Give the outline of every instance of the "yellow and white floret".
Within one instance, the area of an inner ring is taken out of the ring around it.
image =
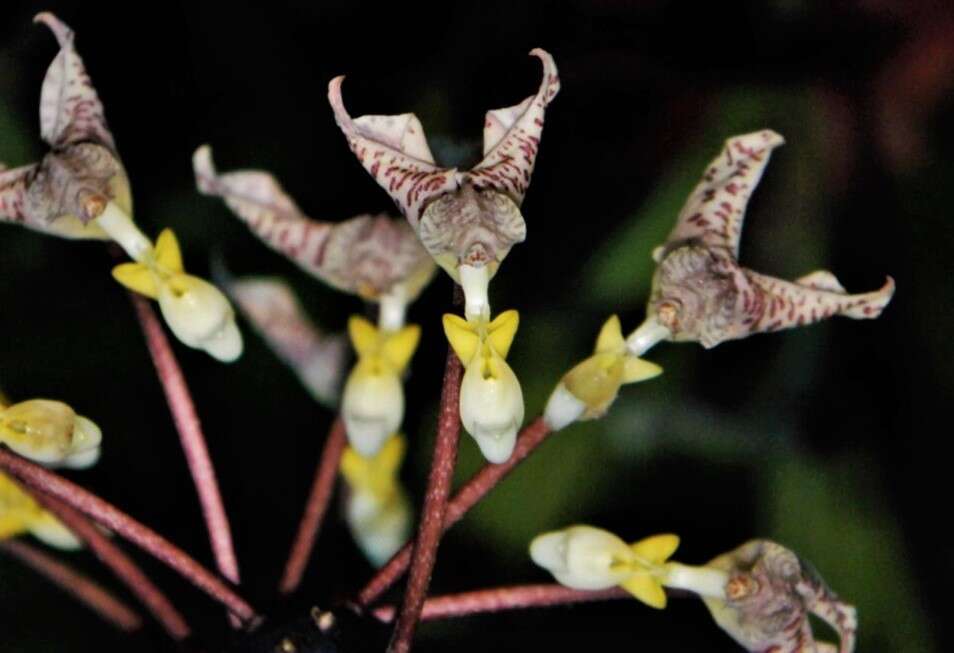
[[[596,419],[604,415],[615,400],[622,385],[654,378],[662,373],[662,368],[655,364],[644,360],[629,352],[623,337],[619,318],[614,314],[604,324],[599,334],[593,355],[576,365],[563,377],[550,396],[544,412],[544,419],[551,430],[559,430],[578,420]]]
[[[163,230],[154,247],[141,244],[134,225],[130,222],[124,224],[125,231],[116,230],[124,239],[118,241],[137,262],[120,264],[113,269],[113,277],[127,288],[158,301],[162,315],[176,337],[187,346],[203,350],[222,362],[232,362],[241,355],[243,348],[242,336],[235,322],[234,309],[219,289],[199,277],[185,273],[178,241],[170,229]]]
[[[369,457],[376,455],[388,437],[399,430],[404,414],[404,397],[401,375],[411,359],[420,339],[420,326],[409,324],[396,331],[381,330],[362,317],[351,316],[348,325],[349,336],[358,358],[346,382],[343,394],[341,410],[350,445],[362,456]]]
[[[101,430],[91,419],[76,414],[72,408],[63,402],[44,399],[33,399],[6,406],[0,401],[0,441],[15,452],[36,462],[53,467],[85,468],[94,464],[100,458],[102,435]]]
[[[28,533],[47,544],[60,549],[73,550],[80,548],[81,543],[69,530],[50,513],[44,509],[5,474],[0,473],[0,541]]]
[[[679,545],[679,537],[672,534],[655,535],[629,545],[611,532],[586,525],[576,525],[558,531],[548,532],[537,537],[530,543],[530,555],[535,563],[549,571],[560,584],[580,590],[597,590],[620,586],[642,602],[654,608],[665,608],[667,601],[665,587],[684,589],[705,597],[724,598],[728,575],[723,571],[706,567],[695,567],[668,561]]]
[[[352,447],[347,448],[342,457],[340,470],[348,490],[345,501],[345,518],[355,540],[368,559],[376,566],[382,566],[401,548],[411,535],[412,513],[410,501],[399,480],[398,473],[405,454],[406,442],[400,434],[394,434],[385,442],[376,455],[365,458]]]
[[[524,419],[524,403],[520,382],[506,361],[507,356],[519,325],[519,313],[515,310],[507,310],[492,321],[480,316],[466,320],[456,315],[445,314],[443,320],[445,333],[449,342],[465,368],[460,390],[460,418],[465,429],[476,441],[485,458],[492,463],[504,463],[513,452],[517,433]]]

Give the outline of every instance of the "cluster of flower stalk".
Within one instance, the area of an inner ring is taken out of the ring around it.
[[[537,48],[530,53],[544,63],[538,92],[513,106],[486,113],[483,159],[469,171],[441,168],[435,161],[415,115],[349,117],[341,96],[342,76],[329,83],[329,100],[339,126],[360,163],[393,199],[404,218],[364,214],[335,224],[309,219],[271,176],[262,171],[216,172],[208,145],[197,149],[192,163],[200,192],[219,197],[261,240],[328,285],[377,305],[377,324],[353,315],[346,330],[356,358],[343,384],[347,354],[344,336],[319,332],[281,279],[223,277],[223,284],[250,323],[296,373],[315,399],[340,411],[325,443],[307,506],[279,587],[284,595],[297,590],[340,475],[346,489],[344,517],[358,545],[379,570],[348,608],[395,624],[388,650],[408,651],[419,620],[631,596],[654,608],[665,608],[668,588],[701,596],[717,624],[748,651],[853,651],[856,616],[793,552],[771,541],[754,540],[699,567],[671,561],[680,539],[668,533],[629,543],[602,529],[579,524],[541,535],[530,544],[530,557],[560,584],[502,587],[428,599],[427,591],[441,536],[551,434],[580,420],[599,419],[610,409],[623,385],[653,378],[663,370],[641,357],[660,341],[699,342],[707,348],[748,335],[809,324],[835,315],[874,319],[894,294],[891,278],[879,291],[849,295],[829,271],[817,271],[790,283],[739,266],[738,246],[746,205],[781,137],[767,130],[730,138],[691,194],[666,242],[653,253],[657,265],[645,321],[627,335],[616,315],[605,321],[592,355],[570,369],[557,384],[541,416],[524,426],[524,403],[519,380],[506,360],[520,324],[517,310],[491,312],[489,284],[512,246],[527,237],[521,205],[531,179],[548,106],[561,88],[550,54]],[[15,537],[26,532],[60,549],[87,545],[134,593],[174,639],[185,639],[192,631],[174,606],[91,521],[145,549],[226,607],[234,625],[254,631],[263,620],[236,591],[240,578],[224,508],[186,381],[147,298],[156,299],[169,328],[181,342],[229,363],[241,356],[242,342],[230,303],[214,285],[186,273],[176,236],[166,229],[153,245],[132,222],[129,185],[98,99],[75,48],[73,32],[48,12],[36,18],[52,30],[61,47],[44,80],[40,108],[41,134],[52,148],[40,163],[0,172],[0,219],[57,236],[116,241],[133,261],[115,267],[113,277],[129,289],[199,493],[221,579],[154,531],[44,467],[87,467],[98,460],[102,436],[95,424],[61,402],[38,399],[0,407],[0,520],[3,549],[44,573],[122,628],[140,628],[138,616],[103,589]],[[421,328],[406,321],[408,308],[440,266],[463,290],[463,315],[445,314],[442,323],[449,345],[431,474],[414,538],[411,501],[398,480],[406,443],[400,432],[405,408],[402,380],[420,340]],[[460,425],[472,436],[488,463],[451,497]],[[814,641],[810,612],[831,623],[841,639],[838,645]],[[400,608],[377,603],[406,570],[410,575]],[[320,613],[313,627],[333,638],[333,613]]]

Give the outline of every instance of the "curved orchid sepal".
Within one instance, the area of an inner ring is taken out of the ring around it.
[[[720,571],[728,577],[724,597],[704,597],[705,603],[717,624],[748,651],[778,651],[782,653],[799,653],[818,650],[852,653],[855,647],[857,616],[855,608],[841,600],[825,583],[814,569],[787,548],[767,540],[753,540],[709,562],[707,568]],[[813,614],[825,621],[835,630],[841,640],[838,646],[815,641],[808,614]]]
[[[365,458],[352,447],[347,448],[342,457],[340,470],[348,490],[345,500],[345,517],[354,539],[367,557],[376,566],[381,566],[407,541],[411,533],[411,504],[399,480],[399,472],[406,450],[406,440],[399,434],[394,434],[385,442],[376,455]]]
[[[41,507],[30,495],[25,492],[6,474],[0,472],[0,541],[28,533],[52,547],[67,550],[75,550],[80,548],[81,544],[74,534],[69,530],[50,513]]]
[[[9,170],[0,165],[0,221],[9,221],[32,229],[66,238],[108,240],[108,235],[96,220],[109,202],[114,202],[127,214],[131,213],[131,199],[128,179],[118,155],[112,135],[105,121],[103,108],[74,44],[74,32],[51,12],[37,14],[34,21],[46,25],[57,39],[60,49],[47,71],[42,85],[39,112],[42,138],[53,148],[40,162]]]
[[[396,331],[380,329],[362,317],[352,316],[348,323],[349,336],[358,358],[346,381],[342,401],[342,414],[349,442],[357,452],[366,457],[376,456],[387,438],[399,429],[404,413],[404,397],[401,375],[411,359],[420,339],[420,326],[408,325]]]
[[[356,294],[368,301],[380,302],[386,311],[395,303],[401,318],[394,320],[396,329],[403,324],[404,307],[416,298],[433,277],[436,267],[407,222],[384,215],[360,215],[338,223],[325,222],[308,218],[273,176],[263,171],[245,170],[221,174],[215,169],[209,145],[197,149],[192,159],[197,187],[204,194],[221,197],[232,211],[267,245],[285,255],[308,273],[341,291]]]
[[[593,355],[576,365],[564,376],[551,395],[544,411],[544,419],[551,430],[559,430],[578,420],[590,420],[602,417],[614,402],[622,385],[651,379],[662,373],[662,367],[639,358],[628,351],[622,332],[619,318],[614,314],[604,324],[598,336]]]
[[[76,414],[72,408],[65,403],[44,399],[35,399],[7,405],[0,401],[0,442],[19,454],[41,464],[51,467],[65,467],[77,469],[90,467],[98,461],[101,453],[102,433],[98,426],[89,418]]]
[[[666,607],[667,599],[664,587],[676,587],[690,590],[703,595],[724,596],[725,574],[668,561],[680,544],[678,536],[671,534],[655,535],[630,544],[608,531],[585,525],[578,525],[540,535],[531,542],[530,555],[534,562],[550,572],[559,583],[572,588],[584,590],[599,590],[619,586],[647,605],[659,609]]]
[[[459,409],[463,426],[476,441],[486,459],[492,463],[501,463],[510,458],[516,441],[516,435],[524,419],[524,403],[520,382],[506,361],[507,356],[519,325],[519,313],[515,310],[507,310],[492,321],[482,318],[466,320],[454,314],[444,314],[443,321],[446,337],[466,370],[461,383]]]
[[[536,94],[513,106],[486,112],[484,132],[484,158],[471,170],[465,172],[438,167],[428,146],[420,121],[411,113],[392,116],[370,115],[352,119],[345,108],[341,94],[342,75],[330,81],[328,97],[337,122],[359,162],[390,195],[435,260],[457,281],[466,287],[464,267],[479,270],[485,286],[513,245],[526,239],[526,224],[519,209],[530,182],[543,129],[546,107],[559,91],[560,83],[555,63],[550,53],[538,48],[529,52],[543,63],[543,78]],[[466,315],[489,317],[489,310],[468,294]]]
[[[243,341],[235,321],[234,311],[222,292],[205,280],[185,273],[180,249],[174,233],[166,228],[160,235],[154,248],[150,247],[140,255],[138,262],[120,264],[112,270],[113,277],[121,284],[131,290],[158,301],[163,317],[176,337],[185,345],[205,351],[222,362],[232,362],[242,354]]]
[[[630,349],[638,356],[659,340],[694,341],[709,349],[727,340],[743,338],[754,333],[769,332],[806,325],[836,315],[859,319],[877,318],[893,296],[895,285],[890,276],[879,291],[849,295],[831,272],[820,270],[792,282],[763,275],[738,265],[738,248],[745,211],[750,196],[768,163],[772,150],[785,141],[770,129],[729,138],[721,154],[712,162],[680,213],[675,227],[664,244],[654,251],[653,256],[658,263],[647,310],[647,321],[630,338]]]
[[[292,369],[314,399],[327,406],[336,406],[339,401],[347,364],[348,344],[343,334],[322,332],[311,320],[290,286],[278,277],[246,277],[235,279],[227,276],[224,280],[217,277],[245,318],[283,362]]]

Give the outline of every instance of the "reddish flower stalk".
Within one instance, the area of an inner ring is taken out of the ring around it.
[[[94,581],[43,551],[18,539],[0,541],[0,549],[49,580],[55,585],[76,598],[87,607],[120,630],[130,632],[138,630],[142,625],[142,619],[137,613]]]
[[[254,609],[225,582],[160,535],[109,503],[75,484],[40,466],[0,447],[0,469],[12,475],[28,487],[56,498],[131,542],[171,568],[225,607],[233,614],[244,622],[253,622],[258,616]]]
[[[290,594],[298,588],[312,552],[326,512],[333,495],[341,458],[346,444],[346,435],[343,420],[336,418],[326,439],[315,475],[309,498],[295,539],[289,555],[279,589],[282,594]]]
[[[219,571],[234,584],[240,583],[239,569],[233,546],[231,531],[202,429],[187,383],[161,324],[148,300],[137,293],[129,293],[146,340],[151,357],[171,411],[192,478],[196,487],[209,535],[211,546]]]
[[[176,609],[171,602],[149,579],[133,561],[93,524],[74,509],[58,499],[41,492],[34,492],[34,497],[86,544],[96,557],[116,575],[154,616],[168,634],[176,641],[181,641],[190,636],[191,630],[181,614]]]
[[[538,417],[521,431],[510,459],[503,464],[487,464],[476,473],[454,496],[448,505],[444,523],[444,531],[455,524],[475,505],[481,500],[512,470],[519,464],[538,446],[542,443],[551,432],[542,418]],[[383,567],[378,572],[358,594],[357,603],[364,607],[370,605],[380,598],[405,572],[410,564],[412,543],[408,543]]]
[[[462,364],[453,350],[449,346],[443,381],[434,454],[420,522],[411,554],[410,572],[404,598],[391,641],[388,648],[389,653],[407,653],[411,648],[412,639],[423,609],[441,537],[443,533],[454,469],[456,462],[460,431],[459,404]]]
[[[604,590],[586,591],[573,589],[556,584],[537,584],[500,587],[428,598],[425,602],[421,617],[423,621],[463,617],[468,615],[497,612],[507,610],[533,608],[601,601],[631,597],[625,590],[617,587]],[[395,610],[393,606],[385,605],[373,610],[372,614],[381,621],[388,622],[393,621]]]

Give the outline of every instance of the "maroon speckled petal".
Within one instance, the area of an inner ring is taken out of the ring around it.
[[[323,334],[308,317],[294,293],[284,281],[276,278],[247,277],[227,282],[226,286],[242,313],[284,363],[290,367],[314,397],[324,404],[333,405],[337,402],[348,354],[347,340],[342,336]]]
[[[546,107],[561,89],[556,65],[551,54],[538,48],[531,51],[531,55],[539,58],[543,64],[543,78],[536,94],[513,106],[486,112],[484,132],[484,160],[462,176],[478,188],[490,188],[508,195],[520,206],[529,185],[543,130]]]
[[[693,191],[678,217],[676,225],[667,240],[667,246],[677,245],[690,240],[709,247],[726,247],[736,258],[747,204],[752,192],[759,182],[773,150],[784,143],[784,139],[774,131],[764,130],[731,138],[727,140],[721,153],[709,165],[702,179]]]
[[[193,163],[197,186],[205,194],[221,197],[232,210],[266,244],[287,256],[307,272],[340,290],[357,294],[372,300],[390,291],[397,284],[405,284],[408,299],[413,298],[433,274],[434,264],[406,222],[385,216],[360,215],[339,223],[322,222],[308,218],[285,192],[272,175],[262,171],[249,170],[219,174],[215,169],[209,146],[201,146],[194,154]]]
[[[351,119],[344,106],[341,94],[342,75],[329,82],[328,98],[337,122],[358,160],[383,189],[387,191],[415,230],[423,207],[429,200],[458,187],[457,172],[453,169],[443,169],[435,165],[420,123],[416,116],[410,113],[391,116],[372,115]]]
[[[41,137],[56,149],[82,141],[92,141],[108,148],[115,153],[116,149],[113,137],[106,123],[103,108],[82,60],[74,47],[74,32],[50,12],[42,12],[35,17],[33,21],[45,24],[53,33],[61,48],[48,69],[41,89],[40,114]]]
[[[750,315],[755,318],[750,327],[750,333],[780,330],[809,324],[837,315],[858,319],[870,319],[878,317],[892,298],[895,288],[894,280],[889,276],[881,289],[872,292],[848,295],[830,272],[824,271],[816,272],[795,282],[791,282],[760,274],[743,268],[743,273],[750,282],[757,297],[748,303],[751,307]]]
[[[0,221],[19,222],[25,221],[24,207],[29,180],[37,168],[37,164],[32,164],[8,170],[0,163]]]

